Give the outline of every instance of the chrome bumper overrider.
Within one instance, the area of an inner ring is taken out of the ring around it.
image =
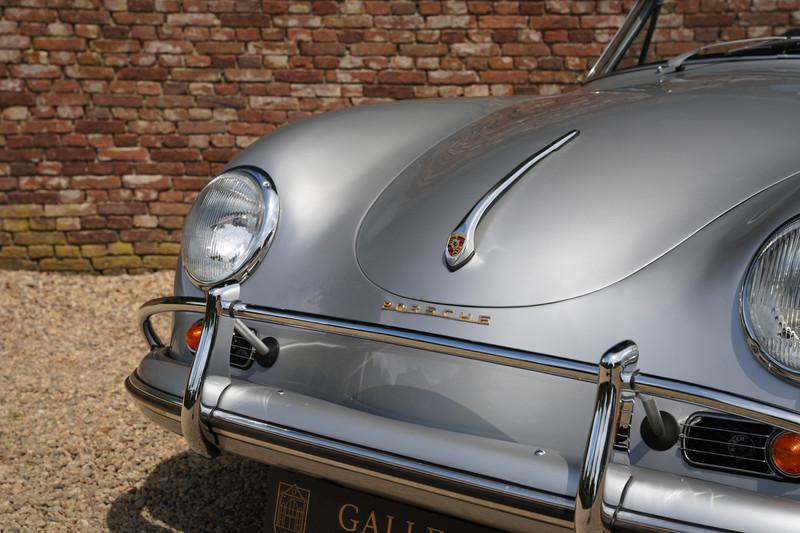
[[[693,530],[696,525],[625,505],[635,491],[650,494],[654,488],[633,475],[627,460],[628,436],[634,402],[644,395],[677,400],[754,419],[800,433],[800,414],[725,392],[643,374],[637,371],[638,348],[629,340],[608,349],[597,366],[556,357],[400,329],[346,321],[249,305],[238,300],[238,284],[209,290],[207,298],[169,297],[150,301],[140,308],[139,321],[152,352],[165,349],[149,321],[152,314],[177,311],[204,313],[204,328],[182,398],[159,391],[143,382],[134,371],[125,386],[152,419],[182,434],[194,451],[210,457],[221,449],[373,490],[474,520],[516,530],[529,529],[536,522],[583,532],[618,530],[645,531]],[[215,340],[224,328],[231,332],[236,318],[337,334],[489,362],[598,384],[596,402],[574,498],[540,491],[373,450],[245,417],[217,408],[217,400],[229,383],[227,345],[215,351]],[[796,521],[798,503],[709,483],[699,489],[708,492],[717,513],[741,513],[743,519],[759,516]],[[686,490],[686,480],[665,474],[658,481],[659,489],[674,495]],[[727,502],[747,501],[747,505],[720,505],[714,497],[727,495]],[[697,527],[715,527],[706,522]]]

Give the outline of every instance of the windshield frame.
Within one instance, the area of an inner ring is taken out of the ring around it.
[[[786,35],[782,36],[742,39],[730,41],[717,41],[673,57],[647,63],[643,62],[649,49],[664,0],[637,0],[617,31],[586,75],[584,83],[588,83],[602,77],[653,68],[657,68],[663,74],[665,66],[680,58],[680,67],[685,63],[753,60],[800,59],[799,54],[751,55],[740,56],[721,54],[698,54],[701,50],[715,46],[761,39],[768,41],[772,39],[800,39],[800,34],[791,36]],[[636,39],[643,35],[644,39],[637,64],[619,70],[619,65]]]
[[[637,0],[620,27],[595,63],[588,72],[586,76],[586,83],[597,78],[614,72],[633,41],[638,35],[644,25],[655,11],[660,10],[663,0]]]

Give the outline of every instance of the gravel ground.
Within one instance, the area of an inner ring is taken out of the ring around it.
[[[81,530],[144,531],[250,531],[262,528],[261,510],[265,501],[267,467],[243,459],[226,457],[210,461],[188,454],[181,439],[147,421],[125,393],[123,381],[144,354],[145,346],[134,320],[135,310],[147,299],[171,293],[172,272],[130,276],[96,276],[0,271],[0,531]]]

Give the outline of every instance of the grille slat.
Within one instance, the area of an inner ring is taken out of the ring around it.
[[[696,425],[692,427],[697,430],[707,430],[717,432],[726,432],[739,434],[752,436],[766,438],[768,434],[766,435],[758,433],[752,433],[743,431],[739,431],[731,429],[722,428],[718,428]]]
[[[681,451],[692,453],[722,457],[728,458],[732,457],[728,454],[719,453],[715,452],[711,452],[703,450],[681,447]],[[767,463],[766,459],[759,459],[742,457],[738,457],[737,460],[740,461],[750,461],[754,462]]]
[[[730,442],[719,440],[702,438],[698,437],[690,437],[691,440],[696,441],[701,441],[705,443],[723,444],[727,446]],[[736,444],[737,447],[751,448],[753,449],[764,450],[765,446],[754,445],[742,444]],[[683,438],[686,435],[682,435]],[[702,451],[701,449],[697,451]]]
[[[769,463],[767,447],[770,437],[775,430],[772,426],[726,415],[707,413],[702,413],[691,416],[684,425],[681,440],[681,449],[684,459],[693,466],[777,478]]]

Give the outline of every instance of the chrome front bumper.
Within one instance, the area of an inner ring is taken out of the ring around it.
[[[171,297],[150,301],[140,309],[139,321],[152,351],[165,350],[149,320],[156,313],[179,311],[204,313],[204,329],[182,398],[160,391],[143,382],[134,371],[125,385],[148,416],[165,427],[182,434],[194,451],[210,457],[223,450],[339,482],[360,489],[503,529],[528,532],[533,528],[571,529],[577,532],[731,530],[800,531],[800,503],[721,485],[630,467],[627,458],[627,439],[634,402],[642,395],[656,396],[739,415],[800,433],[800,414],[724,392],[641,374],[635,369],[639,351],[631,341],[622,342],[605,353],[597,366],[560,358],[421,333],[254,306],[238,301],[238,285],[209,290],[207,299]],[[225,348],[215,351],[215,339],[231,330],[236,319],[246,319],[381,342],[515,367],[572,379],[597,383],[597,396],[575,497],[545,492],[370,449],[246,417],[217,407],[221,392],[231,385]]]

